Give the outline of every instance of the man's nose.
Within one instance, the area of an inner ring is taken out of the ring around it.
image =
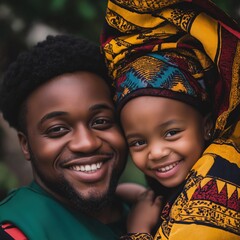
[[[102,143],[102,141],[97,135],[94,131],[89,128],[85,126],[81,126],[74,130],[74,135],[73,133],[72,138],[69,143],[69,149],[74,152],[91,152],[95,151],[101,147]]]
[[[162,160],[160,159],[164,158],[169,155],[171,151],[169,147],[165,144],[161,142],[163,141],[157,141],[155,142],[150,144],[149,146],[150,148],[149,147],[149,152],[148,156],[149,160]]]

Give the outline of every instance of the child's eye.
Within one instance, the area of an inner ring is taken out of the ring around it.
[[[129,147],[140,147],[146,144],[146,141],[144,140],[137,140],[135,141],[134,141],[130,143],[129,142]]]
[[[55,138],[60,137],[64,135],[68,132],[70,131],[65,127],[61,126],[54,126],[50,128],[46,131],[47,136],[53,138]]]
[[[170,137],[174,136],[182,131],[178,130],[169,130],[171,131],[167,131],[166,135],[164,136],[169,137]]]

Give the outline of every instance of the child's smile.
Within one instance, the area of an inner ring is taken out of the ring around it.
[[[207,118],[204,117],[197,111],[189,105],[179,101],[161,97],[141,96],[129,101],[123,108],[121,112],[121,120],[124,131],[130,150],[131,156],[136,166],[146,174],[154,178],[166,187],[174,187],[182,183],[195,163],[201,155],[204,149],[210,124],[208,124]]]
[[[176,175],[179,170],[181,166],[181,162],[183,161],[179,160],[181,161],[177,161],[164,166],[165,167],[157,167],[152,168],[153,171],[156,176],[155,178],[157,179],[160,178],[171,178],[169,177]]]

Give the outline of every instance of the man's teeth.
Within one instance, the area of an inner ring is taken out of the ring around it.
[[[179,162],[175,162],[175,163],[169,165],[158,169],[159,172],[166,172],[172,169],[176,166],[177,166]]]
[[[69,168],[76,171],[87,172],[92,172],[97,170],[101,168],[102,164],[102,161],[101,163],[97,163],[89,165],[78,165],[72,166]]]

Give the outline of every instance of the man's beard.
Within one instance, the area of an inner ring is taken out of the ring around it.
[[[73,209],[75,209],[87,214],[91,215],[95,215],[105,207],[111,205],[115,197],[115,192],[117,184],[124,167],[120,169],[114,169],[112,172],[111,177],[109,181],[109,185],[105,192],[99,193],[95,191],[90,189],[88,193],[88,197],[85,197],[79,193],[80,191],[77,193],[68,181],[64,177],[63,175],[59,176],[54,182],[50,181],[46,178],[44,173],[35,164],[36,160],[34,156],[30,150],[32,166],[34,169],[37,175],[45,186],[51,190],[52,192],[56,193],[69,202],[69,206]]]
[[[44,179],[44,183],[50,188],[62,196],[66,198],[66,196],[71,203],[72,207],[77,210],[79,210],[90,215],[96,215],[96,213],[98,213],[107,206],[111,205],[115,197],[115,192],[119,177],[120,174],[117,173],[117,171],[113,171],[110,180],[109,185],[105,192],[101,193],[97,192],[94,190],[89,190],[87,198],[80,194],[82,193],[77,193],[68,181],[62,177],[58,182],[57,185],[50,182],[46,182]]]

